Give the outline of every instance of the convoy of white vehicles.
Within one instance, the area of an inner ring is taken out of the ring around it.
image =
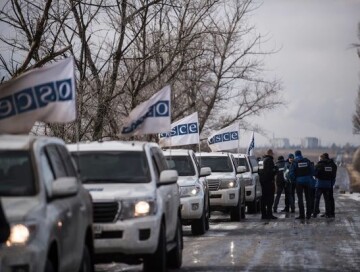
[[[121,141],[96,142],[65,145],[63,141],[57,138],[43,137],[4,135],[0,137],[0,193],[1,203],[11,227],[11,234],[7,242],[0,245],[0,271],[50,272],[55,271],[93,271],[95,263],[104,263],[116,261],[137,264],[143,262],[143,271],[167,271],[168,267],[173,268],[181,267],[183,246],[182,225],[190,225],[193,235],[203,235],[209,228],[210,211],[218,210],[228,212],[232,221],[239,221],[245,217],[245,206],[251,214],[259,211],[261,192],[258,173],[258,166],[255,157],[224,152],[196,153],[187,149],[162,151],[156,143]]]

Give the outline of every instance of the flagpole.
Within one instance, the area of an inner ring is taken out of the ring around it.
[[[240,122],[238,125],[238,136],[239,134],[238,138],[238,142],[237,153],[239,154],[240,153],[239,149],[240,151]]]

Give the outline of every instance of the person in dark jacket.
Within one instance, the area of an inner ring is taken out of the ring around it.
[[[283,191],[286,191],[286,181],[284,177],[285,163],[284,157],[283,156],[279,156],[277,162],[276,161],[277,172],[275,176],[276,186],[276,195],[273,208],[274,213],[277,213],[277,209],[281,195]],[[289,207],[288,198],[285,198],[285,207],[282,211],[282,212],[286,211],[289,212]]]
[[[10,233],[10,227],[5,216],[5,214],[2,207],[2,203],[0,199],[0,244],[5,242],[8,240]]]
[[[273,156],[273,152],[270,148],[266,154],[263,158],[263,169],[259,172],[261,187],[262,185],[262,192],[261,205],[262,219],[277,219],[277,217],[273,216],[272,212],[272,208],[274,201],[275,186],[274,179],[277,169],[274,163]]]
[[[325,217],[330,218],[335,217],[335,208],[333,194],[333,188],[336,178],[337,167],[333,160],[329,158],[329,154],[325,153],[320,156],[320,161],[316,164],[315,169],[316,184],[315,186],[316,190],[314,212],[313,217],[316,217],[319,212],[319,204],[321,195],[324,195],[325,205]]]
[[[290,153],[285,163],[284,177],[286,182],[285,197],[285,206],[286,204],[285,211],[287,206],[291,208],[291,213],[295,213],[295,191],[296,185],[295,187],[295,182],[291,180],[289,175],[290,167],[294,159],[294,155],[291,153]]]
[[[298,199],[299,215],[296,219],[305,219],[305,212],[303,196],[305,195],[306,205],[306,218],[310,220],[313,210],[313,201],[310,196],[310,188],[312,181],[313,183],[314,168],[312,165],[311,161],[303,157],[301,151],[297,150],[295,153],[295,159],[291,165],[289,173],[290,179],[295,181],[296,185],[296,191]]]

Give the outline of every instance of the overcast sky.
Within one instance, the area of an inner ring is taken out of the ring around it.
[[[330,145],[334,143],[342,145],[349,143],[360,146],[360,135],[356,136],[352,135],[352,116],[355,111],[355,101],[360,83],[360,60],[357,56],[355,49],[351,48],[351,44],[359,41],[357,37],[357,28],[360,21],[360,0],[266,0],[260,8],[256,10],[251,18],[251,22],[257,26],[258,31],[262,34],[268,34],[269,40],[265,46],[269,48],[281,48],[280,52],[266,58],[265,63],[269,76],[276,77],[282,81],[284,90],[283,97],[288,102],[286,106],[264,115],[251,119],[267,132],[269,138],[275,137],[280,138],[286,137],[290,139],[290,144],[299,144],[302,137],[318,137],[323,145]],[[257,145],[269,144],[268,139],[256,134],[255,139]],[[241,146],[246,146],[251,136],[244,134],[241,141]]]

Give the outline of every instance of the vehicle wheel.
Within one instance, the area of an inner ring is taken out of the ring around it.
[[[256,189],[255,191],[255,196],[253,201],[249,204],[248,205],[248,210],[250,214],[256,214],[258,210],[257,204],[258,206],[258,200],[256,194]]]
[[[94,270],[94,268],[91,257],[90,252],[87,245],[85,244],[84,246],[82,259],[81,264],[79,271],[80,272],[93,272]]]
[[[246,209],[245,203],[241,208],[241,219],[245,219],[245,207]]]
[[[173,268],[180,268],[182,264],[182,257],[183,243],[182,226],[180,218],[178,218],[176,234],[175,239],[176,244],[175,248],[171,250],[168,254],[168,267]]]
[[[206,226],[205,224],[206,231],[208,231],[210,227],[209,225],[209,221],[211,213],[210,208],[210,202],[208,198],[208,203],[206,215]]]
[[[45,268],[45,272],[55,272],[54,266],[51,260],[48,258],[46,261]]]
[[[242,205],[240,197],[239,197],[238,203],[237,206],[231,208],[230,215],[231,222],[232,221],[241,221],[242,216],[241,212],[242,214]],[[238,195],[240,196],[240,194]]]
[[[191,225],[191,230],[193,235],[203,235],[206,231],[206,218],[205,205],[203,211],[201,218],[199,219],[194,220]]]
[[[157,248],[154,254],[153,254],[149,256],[144,259],[143,270],[144,271],[148,272],[152,272],[156,271],[163,272],[167,271],[167,266],[166,237],[166,230],[165,225],[162,221],[159,235],[159,239]]]

